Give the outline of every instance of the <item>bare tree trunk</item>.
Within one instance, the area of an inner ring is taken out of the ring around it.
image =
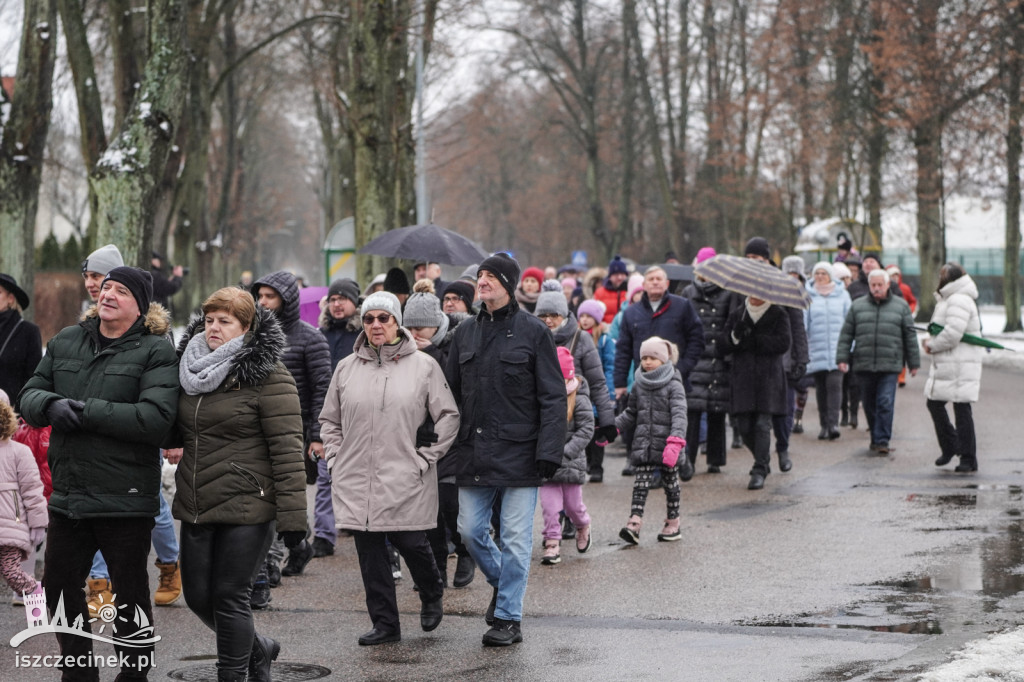
[[[3,127],[0,139],[0,220],[0,271],[12,275],[26,291],[32,292],[34,279],[33,262],[34,233],[44,153],[52,105],[52,80],[56,51],[55,31],[57,14],[55,0],[24,0],[23,25],[14,92],[10,104],[10,113]]]
[[[916,197],[917,201],[917,231],[921,269],[921,292],[919,299],[918,320],[930,320],[935,304],[933,290],[937,284],[939,272],[946,259],[944,223],[942,213],[943,194],[941,124],[937,116],[930,116],[916,126],[913,133],[917,165]]]
[[[102,103],[98,86],[92,51],[87,39],[87,33],[80,0],[56,0],[64,33],[76,96],[79,124],[80,147],[83,161],[87,172],[91,172],[108,145],[103,121]],[[92,247],[96,247],[97,227],[97,198],[90,184],[88,191],[89,221],[86,231],[87,243]]]
[[[1003,290],[1006,321],[1003,332],[1022,331],[1021,313],[1020,268],[1021,227],[1020,222],[1021,194],[1020,165],[1022,150],[1022,136],[1021,127],[1024,116],[1024,102],[1021,95],[1022,82],[1024,78],[1024,10],[1019,3],[1011,14],[1010,30],[1012,37],[1012,47],[1008,56],[1005,92],[1008,100],[1007,143],[1006,165],[1007,169],[1006,213]]]
[[[109,0],[110,40],[113,55],[114,75],[115,105],[114,130],[120,130],[131,107],[140,78],[139,67],[139,52],[133,26],[133,11],[130,0]]]
[[[647,61],[643,51],[643,44],[640,38],[634,0],[624,0],[623,18],[630,32],[637,71],[637,85],[642,96],[648,123],[648,132],[662,206],[670,249],[678,255],[681,249],[678,230],[673,229],[676,224],[676,208],[673,201],[671,184],[664,156],[658,113],[655,106],[651,85],[648,76]]]
[[[622,60],[622,81],[620,107],[621,124],[620,129],[620,145],[622,152],[620,193],[618,202],[616,235],[620,242],[631,230],[633,207],[633,187],[636,173],[635,116],[635,108],[636,84],[631,61],[628,57],[632,49],[631,32],[624,17],[623,21],[622,38],[623,42],[622,53],[627,56]],[[623,2],[623,15],[627,11],[627,7],[632,6],[635,13],[635,2]],[[615,243],[614,251],[618,251],[619,243]],[[606,253],[609,258],[615,253]]]
[[[186,36],[186,2],[182,0],[152,0],[149,4],[148,26],[151,51],[132,111],[123,128],[108,148],[89,178],[97,197],[98,242],[118,244],[126,263],[142,266],[148,265],[153,231],[153,212],[161,179],[177,127],[181,124],[183,105],[188,93],[189,54]]]

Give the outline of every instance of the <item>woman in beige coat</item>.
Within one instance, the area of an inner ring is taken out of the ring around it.
[[[362,646],[401,640],[394,579],[384,538],[399,550],[420,592],[422,630],[431,631],[441,623],[443,586],[425,531],[436,526],[438,510],[436,461],[451,447],[459,427],[458,409],[439,365],[429,356],[419,352],[411,333],[401,326],[402,316],[399,300],[391,293],[377,292],[367,297],[362,306],[363,330],[355,342],[354,352],[337,364],[320,417],[325,454],[331,474],[336,527],[353,531],[373,629],[358,639]],[[428,416],[433,420],[436,439],[417,440],[417,431]]]

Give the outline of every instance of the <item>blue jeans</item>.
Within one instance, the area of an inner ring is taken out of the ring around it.
[[[877,445],[888,445],[892,435],[892,424],[894,413],[894,405],[899,373],[875,372],[857,372],[857,380],[865,413],[871,428],[871,442]]]
[[[463,542],[490,585],[498,590],[495,618],[520,622],[531,560],[533,522],[538,496],[538,487],[513,488],[471,487],[460,487],[458,527]],[[490,536],[492,506],[499,495],[501,500],[500,519],[500,549]]]
[[[152,531],[152,545],[156,552],[157,561],[161,563],[175,563],[178,559],[179,549],[173,519],[170,508],[162,491],[159,495],[160,510],[155,519],[155,524]],[[101,552],[97,551],[93,559],[89,577],[95,579],[100,578],[109,579],[110,575],[106,562]]]
[[[326,540],[332,545],[336,544],[337,534],[332,498],[332,484],[329,470],[325,460],[321,457],[317,461],[318,477],[317,475],[314,509],[314,537]]]

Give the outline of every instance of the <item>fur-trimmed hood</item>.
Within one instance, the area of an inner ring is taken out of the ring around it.
[[[272,312],[257,305],[256,310],[257,314],[252,326],[245,336],[242,348],[235,354],[229,376],[229,383],[237,382],[244,385],[257,385],[263,382],[274,370],[283,357],[287,343],[286,337],[277,318]],[[205,321],[202,315],[191,320],[178,344],[177,353],[180,358],[192,338],[205,331]]]
[[[168,310],[158,303],[151,303],[144,320],[143,324],[148,333],[158,336],[165,336],[171,331],[171,317]],[[80,319],[83,322],[94,318],[98,318],[98,309],[96,304],[93,304],[83,313]]]

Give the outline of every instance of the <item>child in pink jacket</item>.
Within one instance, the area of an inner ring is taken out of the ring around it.
[[[39,471],[30,448],[11,439],[18,426],[17,418],[6,394],[0,390],[0,572],[10,588],[17,594],[31,593],[41,590],[35,578],[24,571],[21,564],[35,546],[43,539],[47,522],[47,510]]]

